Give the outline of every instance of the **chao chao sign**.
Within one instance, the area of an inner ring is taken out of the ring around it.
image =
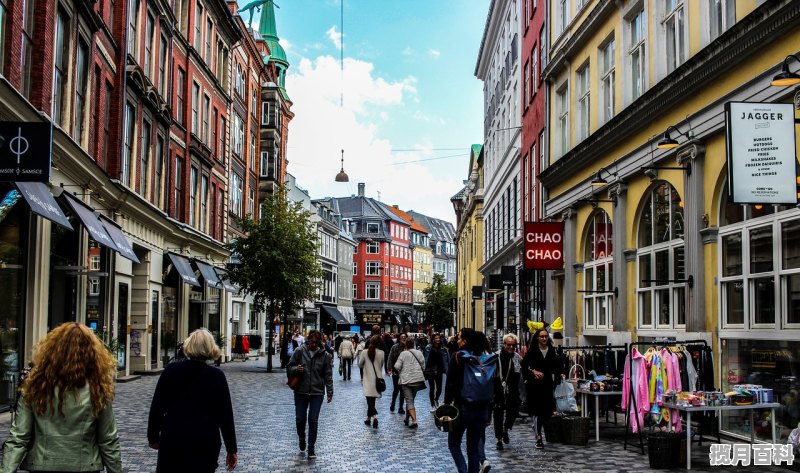
[[[525,269],[563,269],[563,242],[564,222],[525,222],[524,227],[524,255]]]

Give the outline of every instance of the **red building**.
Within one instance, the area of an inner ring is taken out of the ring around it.
[[[545,66],[547,38],[546,40],[545,13],[547,2],[539,0],[522,0],[522,65],[523,83],[521,99],[522,121],[522,153],[521,168],[522,183],[521,196],[523,221],[538,221],[541,214],[542,190],[537,177],[547,163],[546,156],[547,147],[545,129],[545,100],[546,94],[545,85],[541,80],[541,72]]]

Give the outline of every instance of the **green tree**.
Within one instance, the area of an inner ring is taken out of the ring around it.
[[[311,212],[303,208],[301,203],[289,201],[285,187],[281,186],[260,205],[261,217],[256,221],[250,215],[236,221],[245,236],[228,244],[228,249],[238,257],[240,265],[229,272],[229,281],[240,286],[243,292],[252,296],[255,309],[260,312],[268,308],[267,367],[268,372],[272,371],[273,336],[275,315],[281,314],[285,328],[288,313],[302,306],[304,300],[314,298],[322,275],[321,267],[317,260],[318,239],[315,227],[310,220]]]
[[[433,325],[434,329],[439,330],[453,326],[453,318],[451,310],[451,300],[456,297],[456,289],[455,285],[447,283],[441,274],[434,274],[432,284],[423,290],[426,301],[422,308],[425,312],[424,323]]]

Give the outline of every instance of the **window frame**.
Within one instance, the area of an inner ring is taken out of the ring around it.
[[[602,91],[598,98],[601,101],[600,112],[601,123],[606,123],[614,117],[615,111],[615,87],[616,57],[616,47],[614,36],[601,47],[600,56],[601,59],[600,64],[600,87]]]
[[[590,97],[591,93],[590,78],[590,65],[588,61],[576,72],[578,111],[577,109],[578,133],[577,140],[581,141],[589,137],[591,131],[590,127],[591,119],[591,112]]]

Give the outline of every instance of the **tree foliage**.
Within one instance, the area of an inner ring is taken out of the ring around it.
[[[455,285],[447,283],[441,274],[434,274],[432,284],[423,290],[426,302],[423,306],[425,313],[424,323],[432,325],[436,329],[443,329],[453,326],[453,318],[451,310],[451,300],[456,297],[456,289]]]
[[[301,203],[289,201],[286,188],[281,186],[261,204],[261,217],[256,221],[249,215],[237,222],[246,235],[228,244],[228,249],[238,257],[240,265],[229,272],[229,278],[231,282],[240,286],[244,292],[252,296],[256,310],[263,310],[269,305],[273,309],[278,308],[285,313],[301,306],[305,299],[314,299],[322,273],[320,265],[317,260],[318,237],[314,226],[310,220],[311,212],[303,208]]]

